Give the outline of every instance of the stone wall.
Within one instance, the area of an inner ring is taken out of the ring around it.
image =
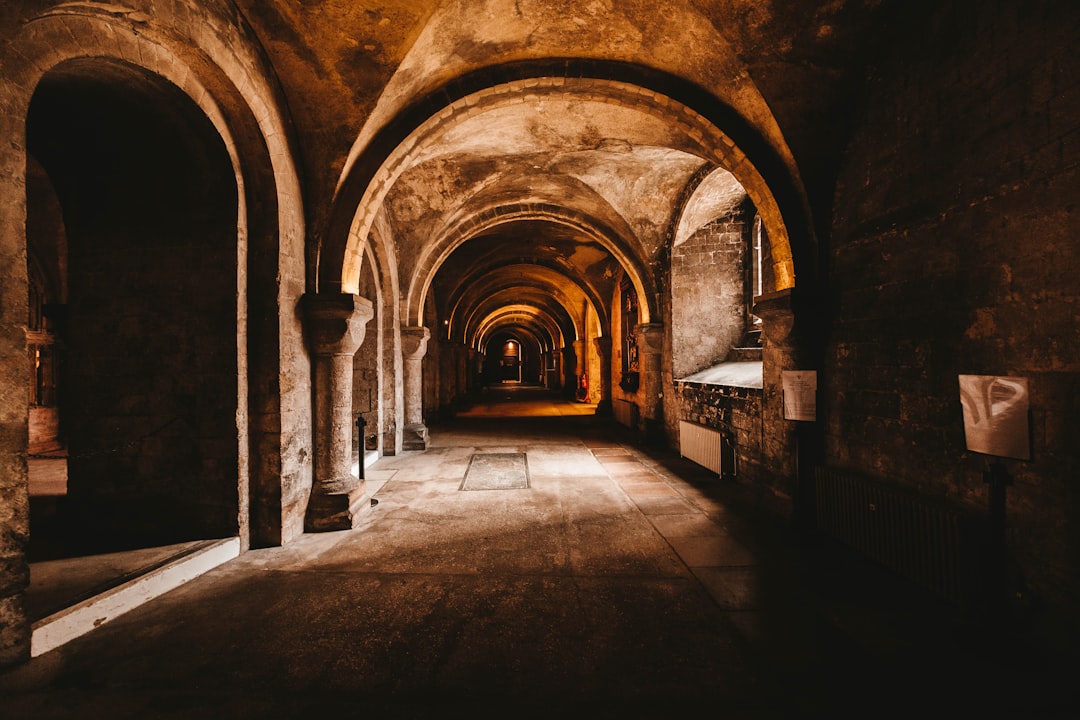
[[[782,515],[791,513],[792,491],[790,476],[783,463],[767,454],[773,449],[766,441],[765,423],[763,409],[763,393],[762,389],[676,381],[673,390],[678,409],[678,419],[718,430],[733,444],[736,458],[736,470],[731,479],[747,487],[750,493],[763,507]],[[679,447],[676,434],[675,447]]]
[[[132,72],[126,79],[135,92],[117,83],[106,86],[86,76],[69,86],[64,79],[44,82],[32,105],[28,125],[29,147],[49,172],[60,194],[69,242],[69,284],[66,391],[61,409],[69,435],[68,509],[72,525],[87,532],[86,550],[109,550],[91,540],[119,542],[123,547],[238,534],[238,358],[237,186],[224,143],[197,107],[174,87]]]
[[[1080,600],[1080,499],[1078,447],[1080,443],[1080,345],[1077,341],[1080,258],[1075,207],[1080,178],[1080,56],[1074,51],[1080,17],[1071,4],[1011,2],[981,4],[974,15],[964,3],[937,5],[930,16],[899,31],[896,46],[883,48],[840,173],[836,196],[830,268],[834,318],[826,355],[826,460],[830,464],[855,468],[932,495],[946,495],[980,508],[988,502],[983,476],[991,458],[965,450],[957,374],[1020,375],[1030,380],[1032,459],[1006,461],[1015,483],[1008,491],[1007,524],[1013,586],[1074,608]]]
[[[671,255],[672,359],[674,376],[678,378],[721,362],[742,337],[746,327],[746,268],[745,261],[748,238],[748,219],[743,209],[738,209],[730,215],[711,221],[682,243],[674,247]]]
[[[744,473],[750,478],[754,476],[753,467],[760,465],[762,449],[761,436],[761,389],[683,382],[676,382],[675,389],[679,401],[680,419],[718,430],[724,434],[735,447],[738,460],[737,476]]]

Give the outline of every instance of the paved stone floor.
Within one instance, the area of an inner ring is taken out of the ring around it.
[[[253,550],[47,654],[0,676],[0,718],[455,718],[646,717],[803,718],[966,717],[984,713],[1021,718],[1077,717],[1075,652],[1036,640],[1030,633],[973,622],[834,547],[797,537],[786,520],[748,501],[744,488],[664,451],[637,447],[624,429],[553,398],[523,390],[487,396],[470,411],[431,426],[431,448],[381,459],[366,472],[376,503],[354,531],[306,535],[287,547]],[[462,481],[473,453],[526,453],[529,488],[461,491]],[[515,417],[500,417],[499,403],[512,403]]]

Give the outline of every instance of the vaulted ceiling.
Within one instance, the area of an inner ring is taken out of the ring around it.
[[[865,73],[862,51],[882,39],[889,17],[887,0],[812,1],[686,0],[644,2],[625,0],[236,0],[274,65],[293,118],[309,210],[309,233],[326,252],[318,261],[325,278],[349,287],[360,272],[363,245],[376,225],[391,235],[407,324],[423,324],[433,309],[448,335],[476,347],[500,327],[522,327],[557,345],[579,336],[587,307],[606,323],[605,310],[624,271],[643,297],[644,320],[655,310],[656,279],[648,271],[665,245],[711,219],[734,196],[747,191],[782,236],[795,213],[802,221],[797,242],[812,242],[814,205],[830,192],[829,169],[845,140],[843,119]],[[793,263],[782,254],[780,272],[793,282]]]

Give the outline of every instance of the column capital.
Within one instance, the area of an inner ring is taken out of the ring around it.
[[[428,340],[430,339],[431,334],[428,328],[423,326],[403,326],[401,329],[401,336],[402,352],[404,359],[418,359],[423,357],[426,353]]]
[[[661,353],[663,349],[664,327],[663,323],[654,322],[652,323],[644,323],[638,324],[635,328],[635,334],[638,340],[639,352],[646,354],[657,354]]]
[[[791,300],[791,289],[786,289],[759,297],[753,307],[753,313],[762,319],[762,332],[769,341],[776,344],[783,344],[789,341],[794,325],[794,317]]]
[[[313,351],[318,355],[353,355],[363,342],[366,324],[374,315],[374,309],[371,301],[360,296],[346,293],[309,293],[302,297],[301,302],[308,330],[308,335]]]

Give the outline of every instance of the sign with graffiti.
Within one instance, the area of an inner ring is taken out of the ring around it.
[[[1029,425],[1028,421],[1029,407],[1028,380],[1022,377],[967,375],[959,375],[960,400],[962,405],[966,446],[968,450],[995,456],[1023,459],[1030,459]]]

